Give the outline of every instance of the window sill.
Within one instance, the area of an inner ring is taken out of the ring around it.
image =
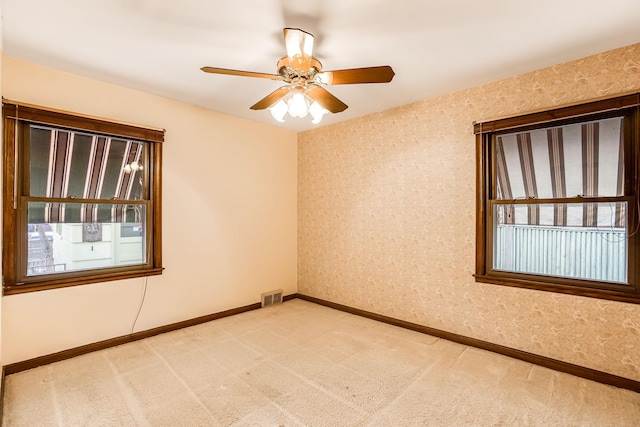
[[[479,283],[483,283],[514,287],[523,288],[558,293],[608,300],[638,304],[640,304],[640,294],[636,288],[629,286],[629,290],[622,291],[616,290],[597,289],[584,286],[570,285],[551,283],[532,280],[507,277],[485,274],[474,274],[475,281]]]
[[[109,273],[88,276],[88,275],[71,278],[66,278],[11,285],[5,285],[3,291],[3,295],[11,295],[32,292],[62,288],[88,284],[128,279],[158,275],[162,275],[163,267],[140,270]]]

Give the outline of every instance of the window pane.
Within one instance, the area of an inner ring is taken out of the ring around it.
[[[58,203],[29,202],[28,207],[29,220],[27,238],[27,276],[142,264],[146,264],[146,250],[145,246],[146,232],[146,206],[140,205]],[[95,212],[95,222],[84,222],[76,219],[84,212]],[[54,210],[58,218],[75,218],[70,221],[36,221],[44,217],[51,217]],[[133,222],[137,233],[127,231],[134,228]]]
[[[493,218],[493,269],[504,271],[622,283],[627,283],[627,202],[612,203],[540,204],[494,204]],[[567,218],[565,224],[558,225],[553,219],[563,215]],[[591,222],[595,226],[582,226]],[[571,223],[580,223],[580,225],[567,225]]]
[[[557,198],[574,197],[578,195],[589,196],[620,196],[624,194],[623,181],[624,168],[623,161],[622,116],[607,119],[563,126],[546,128],[529,131],[497,135],[495,141],[497,199],[520,199],[528,197],[543,198]]]
[[[139,200],[143,198],[143,180],[142,169],[146,163],[145,152],[142,142],[121,139],[57,129],[34,126],[30,126],[30,195],[36,197],[49,197],[64,198],[68,197],[100,199]]]

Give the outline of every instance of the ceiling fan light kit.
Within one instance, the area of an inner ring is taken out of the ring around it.
[[[202,67],[202,71],[215,74],[221,74],[270,79],[287,82],[285,86],[279,88],[252,106],[253,110],[269,109],[274,119],[279,122],[283,122],[287,113],[292,117],[305,117],[310,114],[312,118],[312,123],[316,124],[320,122],[323,116],[329,112],[338,113],[349,107],[330,93],[323,86],[340,84],[385,83],[390,82],[395,74],[390,66],[382,66],[329,71],[323,72],[321,62],[312,56],[314,40],[314,36],[308,32],[295,28],[286,28],[283,30],[287,55],[277,62],[277,74],[269,74],[210,67]]]
[[[287,113],[292,117],[306,117],[309,113],[312,117],[312,123],[316,124],[320,122],[323,116],[329,111],[322,106],[319,102],[312,99],[306,94],[304,87],[298,86],[293,86],[289,93],[268,108],[276,121],[280,122],[284,122],[284,118]]]

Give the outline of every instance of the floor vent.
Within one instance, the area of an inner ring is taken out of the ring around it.
[[[283,290],[278,290],[266,292],[261,294],[262,307],[272,306],[270,305],[278,304],[283,302]]]

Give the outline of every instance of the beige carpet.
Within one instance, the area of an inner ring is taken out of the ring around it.
[[[293,300],[280,305],[250,312],[8,376],[6,382],[3,426],[300,426],[640,426],[640,394],[599,384],[502,356],[347,314],[300,300]]]

